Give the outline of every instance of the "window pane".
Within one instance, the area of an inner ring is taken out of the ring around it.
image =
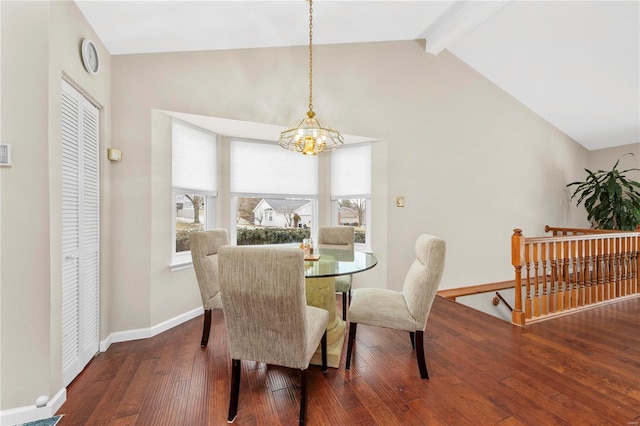
[[[305,238],[310,237],[313,208],[313,199],[285,198],[236,197],[237,210],[236,215],[237,245],[254,245],[300,243]]]
[[[190,251],[189,234],[193,232],[201,231],[206,229],[207,207],[206,196],[202,194],[192,193],[176,194],[175,204],[176,214],[176,253]]]
[[[355,244],[366,244],[366,211],[367,199],[363,198],[359,198],[355,199],[338,199],[338,226],[353,226],[355,230]]]

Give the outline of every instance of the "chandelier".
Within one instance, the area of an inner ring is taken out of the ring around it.
[[[309,0],[309,110],[304,118],[280,134],[279,145],[283,148],[301,153],[305,155],[316,155],[326,150],[332,150],[337,148],[344,143],[343,136],[324,121],[317,119],[313,110],[313,45],[312,41],[313,33],[313,18],[312,14],[313,10],[312,4],[313,0]]]

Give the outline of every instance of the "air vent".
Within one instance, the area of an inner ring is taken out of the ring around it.
[[[11,145],[9,144],[0,144],[0,166],[11,166],[12,164],[11,149]]]

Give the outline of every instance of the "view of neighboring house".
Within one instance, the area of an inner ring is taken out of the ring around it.
[[[254,225],[281,227],[309,227],[311,224],[311,210],[312,206],[310,200],[298,200],[265,198],[260,201],[253,210],[254,216]]]

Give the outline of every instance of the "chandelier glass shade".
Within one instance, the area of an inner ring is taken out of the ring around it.
[[[316,118],[314,113],[311,109],[305,118],[300,121],[281,133],[279,143],[283,148],[296,151],[306,155],[315,155],[327,150],[335,149],[344,143],[343,136],[336,130],[331,128],[329,124]]]
[[[312,41],[313,31],[313,0],[309,0],[309,110],[304,118],[280,134],[279,145],[283,148],[301,153],[305,155],[316,155],[324,151],[329,151],[337,148],[344,143],[343,137],[338,131],[334,129],[327,123],[316,118],[313,109],[313,45]]]

